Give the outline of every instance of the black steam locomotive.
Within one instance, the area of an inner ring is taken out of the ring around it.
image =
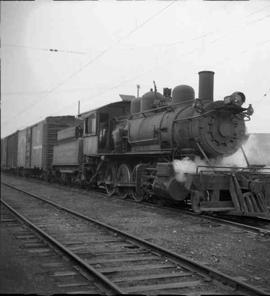
[[[246,138],[245,121],[250,119],[253,112],[251,105],[244,109],[245,95],[239,91],[218,101],[213,101],[213,89],[214,73],[210,71],[201,71],[199,75],[199,98],[195,99],[194,89],[186,85],[178,85],[173,89],[163,88],[163,94],[159,93],[155,87],[141,97],[109,104],[99,108],[79,115],[78,119],[74,120],[74,124],[57,132],[57,143],[53,147],[53,159],[45,168],[39,167],[41,173],[48,179],[87,187],[96,186],[105,188],[108,195],[117,194],[124,198],[130,196],[138,202],[151,197],[189,203],[195,212],[208,211],[224,212],[241,215],[269,215],[267,196],[269,180],[268,175],[263,173],[256,168],[220,167],[213,165],[213,159],[233,154],[239,149]],[[177,163],[184,160],[190,163],[193,169],[189,167],[185,169],[177,167]],[[199,165],[193,166],[199,158]]]
[[[212,160],[218,157],[232,154],[239,149],[246,136],[245,121],[250,119],[253,112],[251,105],[247,108],[241,107],[245,101],[245,95],[240,92],[236,92],[220,101],[213,101],[213,81],[214,73],[210,71],[201,71],[199,75],[199,98],[195,99],[194,91],[192,87],[185,85],[176,86],[172,91],[166,87],[161,95],[155,88],[142,96],[131,100],[113,103],[80,115],[81,125],[58,132],[59,142],[54,148],[53,172],[62,182],[104,187],[109,195],[118,194],[124,198],[131,195],[137,202],[152,197],[178,201],[190,201],[194,211],[220,211],[248,215],[268,214],[265,189],[265,175],[255,173],[246,168],[218,168],[212,165]],[[197,157],[204,160],[205,166],[193,171],[182,172],[185,177],[182,181],[177,176],[175,161],[183,159],[193,160]],[[76,129],[78,134],[81,129],[82,136],[76,138]]]

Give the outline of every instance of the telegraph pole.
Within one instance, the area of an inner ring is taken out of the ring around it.
[[[140,85],[137,85],[137,99],[139,97],[139,93]]]
[[[80,99],[78,102],[78,117],[80,114]]]

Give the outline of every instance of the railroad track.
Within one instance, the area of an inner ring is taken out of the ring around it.
[[[1,202],[44,238],[63,252],[86,273],[95,278],[98,283],[102,283],[108,294],[122,294],[133,293],[152,294],[171,293],[196,295],[205,294],[215,294],[219,293],[230,294],[267,295],[264,291],[228,276],[220,272],[163,248],[93,219],[68,209],[34,194],[29,193],[14,186],[2,183],[12,189],[17,191],[17,194],[8,195]]]
[[[44,236],[38,231],[23,219],[19,216],[10,210],[7,206],[2,203],[0,217],[1,227],[6,229],[13,235],[15,239],[19,241],[19,249],[16,255],[26,257],[30,265],[32,259],[37,261],[38,259],[39,276],[44,276],[51,279],[50,286],[46,287],[46,292],[40,291],[37,293],[47,294],[49,289],[49,294],[53,294],[57,293],[64,294],[84,293],[95,294],[110,294],[103,286],[104,285],[98,283],[94,277],[86,272],[79,266],[56,245]]]
[[[208,214],[197,214],[189,210],[182,207],[175,207],[164,205],[161,206],[153,202],[145,201],[139,203],[130,198],[126,198],[125,201],[129,203],[135,204],[138,206],[143,205],[144,209],[146,207],[154,209],[156,208],[169,210],[175,213],[182,213],[190,216],[197,217],[217,223],[221,224],[225,224],[242,229],[248,231],[261,234],[262,235],[270,235],[270,218],[262,217],[257,217],[251,218],[250,216],[247,220],[245,216],[239,217],[233,216],[229,216],[218,214],[214,215]],[[104,197],[108,197],[109,196],[100,190],[93,189],[94,192]],[[122,198],[118,196],[111,196],[108,198],[118,199],[122,200]],[[76,188],[80,194],[88,194],[80,189]],[[38,184],[39,182],[43,183],[44,182],[33,178],[31,179]],[[67,186],[63,186],[63,189],[66,190]],[[59,184],[49,184],[59,186]]]

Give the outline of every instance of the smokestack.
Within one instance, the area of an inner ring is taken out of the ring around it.
[[[213,100],[214,82],[214,72],[212,71],[201,71],[197,74],[199,74],[199,99],[203,99],[201,100],[212,102]]]

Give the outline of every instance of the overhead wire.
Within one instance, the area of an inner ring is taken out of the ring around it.
[[[166,6],[151,16],[143,22],[138,26],[133,29],[127,34],[120,38],[113,44],[106,49],[104,50],[95,57],[81,67],[70,75],[64,80],[62,81],[49,91],[45,91],[39,93],[43,94],[47,94],[51,92],[53,92],[67,81],[76,75],[93,62],[101,57],[113,47],[118,43],[127,38],[135,32],[140,28],[150,21],[150,20],[158,15],[175,3],[175,1],[171,1],[169,5]],[[214,32],[208,32],[193,38],[190,40],[196,40],[207,37],[207,35],[210,35]],[[196,48],[190,51],[186,52],[185,52],[179,56],[187,55],[198,50],[201,48]],[[107,92],[118,87],[123,84],[127,82],[126,81],[125,79],[123,82],[105,91],[106,92]],[[255,14],[259,12],[264,9],[264,8],[249,14],[248,16]],[[39,102],[33,102],[35,103],[31,105],[26,108],[27,110],[38,103]],[[266,16],[255,21],[258,22],[270,16]],[[104,92],[97,94],[96,96],[104,94]],[[269,5],[265,7],[265,8],[270,6],[270,5]],[[21,111],[20,113],[24,112],[25,111]],[[133,80],[137,78],[132,79]]]
[[[114,89],[116,89],[126,83],[134,80],[143,75],[147,72],[151,71],[154,68],[158,66],[156,64],[154,67],[150,67],[147,71],[144,71],[136,76],[129,79],[125,79],[125,80],[112,87],[93,96],[91,96],[91,99],[93,99],[106,93]],[[197,50],[201,50],[199,46],[198,48],[196,48],[186,52],[183,52],[178,58],[179,60],[179,57],[185,56],[197,51]],[[75,102],[73,102],[69,104],[62,107],[58,110],[53,113],[54,114],[58,112],[64,108],[74,105]],[[231,57],[227,57],[217,62],[218,64],[223,63],[229,59],[231,59]],[[257,43],[260,44],[264,44],[270,41],[270,39],[267,40],[262,42]],[[237,55],[248,51],[249,50],[244,50],[244,52],[243,51],[238,53]],[[21,111],[22,112],[26,111],[25,110]],[[37,103],[38,103],[37,101],[34,105]]]
[[[15,91],[13,92],[1,92],[2,95],[9,96],[13,96],[22,95],[29,96],[41,94],[45,94],[48,92],[44,91]],[[64,89],[58,90],[56,91],[62,93],[69,92],[75,92],[86,91],[91,89],[95,89],[97,87],[83,87],[81,88]]]
[[[83,55],[88,53],[87,52],[71,50],[60,49],[54,48],[46,48],[30,46],[26,45],[14,44],[7,44],[5,43],[0,45],[3,47],[21,48],[22,48],[34,50],[44,51],[49,52],[57,52],[64,53],[75,54],[79,54]]]
[[[54,87],[44,92],[44,95],[48,96],[47,95],[53,92],[73,77],[78,74],[91,64],[93,63],[101,57],[106,53],[112,49],[115,45],[119,43],[123,40],[129,37],[137,31],[142,27],[148,23],[154,18],[159,15],[164,11],[177,2],[177,0],[171,0],[170,3],[152,15],[140,24],[130,31],[125,35],[117,40],[115,43],[105,49],[100,53],[89,61],[59,83]],[[16,115],[14,117],[18,116],[31,108],[36,105],[39,101],[36,100],[36,101],[31,104],[24,109]]]
[[[125,84],[128,82],[134,81],[136,79],[140,77],[146,73],[153,70],[153,69],[157,67],[156,63],[154,66],[155,67],[151,67],[145,71],[142,72],[134,77],[130,78],[131,79],[126,79],[123,81],[114,86],[93,96],[91,96],[91,99],[93,99],[106,93],[112,90],[116,89]],[[181,57],[192,54],[193,53],[200,49],[200,47],[199,47],[197,48],[196,48],[186,52],[183,52],[178,58],[178,59]],[[218,64],[223,63],[226,61],[230,59],[231,59],[231,57],[227,57],[215,63]],[[270,39],[269,39],[262,42],[258,42],[257,45],[261,45],[270,42]],[[242,54],[247,52],[250,51],[246,49],[246,50],[236,53],[236,55]],[[64,106],[63,108],[66,108],[75,104],[75,102],[73,102],[69,104]],[[62,109],[60,109],[55,112],[54,113],[54,114],[61,110]],[[83,101],[85,100],[84,98]]]
[[[118,88],[123,85],[127,83],[135,80],[136,79],[137,79],[146,73],[153,70],[156,66],[155,64],[155,67],[151,67],[136,75],[135,76],[128,79],[126,79],[109,88],[104,90],[104,91],[98,93],[93,96],[91,96],[91,100],[92,100],[110,91]],[[62,107],[60,107],[62,108],[57,110],[52,114],[56,114],[63,109],[67,109],[66,108],[71,106],[75,104],[75,101],[71,103]],[[81,102],[86,100],[87,99],[83,99],[79,101]]]
[[[142,23],[138,26],[136,27],[132,30],[126,35],[117,40],[116,43],[118,43],[124,39],[128,37],[137,30],[144,25],[149,22],[152,18],[156,16],[173,4],[174,3],[170,3],[167,7],[165,7],[161,10],[147,19]],[[10,95],[31,94],[29,95],[36,94],[40,94],[38,93],[44,94],[47,92],[54,91],[56,87],[48,91],[49,90],[40,91],[26,92],[22,91],[14,92],[2,92],[2,94],[6,95]],[[218,32],[219,30],[215,31],[206,32],[193,38],[189,41],[202,39],[208,36]],[[181,40],[168,44],[163,44],[163,47],[168,47],[188,42],[186,41]],[[270,7],[270,5],[268,5],[247,15],[246,17],[253,15],[258,13],[266,8]],[[80,71],[87,65],[83,65],[81,68],[74,72],[69,76],[71,79],[71,76],[76,75]],[[211,42],[212,43],[214,43],[218,41],[216,40],[222,39],[224,36],[229,34],[231,32],[227,32],[227,33]],[[104,54],[107,49],[106,49],[97,55],[94,59],[98,58]],[[260,21],[270,16],[270,15],[268,15],[255,21],[256,22]],[[239,26],[241,26],[245,25],[245,23],[244,23]],[[231,29],[235,29],[234,25]],[[113,43],[110,48],[115,45]],[[42,49],[43,50],[43,48],[39,48],[37,49]],[[70,91],[68,90],[62,90],[65,91]],[[49,49],[44,49],[44,50],[48,50]],[[12,46],[14,45],[9,45]],[[60,87],[60,82],[59,85]]]
[[[81,72],[86,68],[97,60],[104,55],[114,47],[115,45],[128,38],[142,27],[148,23],[154,18],[159,15],[170,7],[178,1],[176,0],[172,0],[174,1],[170,1],[170,3],[155,13],[148,18],[125,35],[117,40],[116,42],[108,47],[102,51],[97,55],[71,74],[62,81],[56,85],[56,86],[49,90],[50,93],[54,91],[69,80],[80,73]]]

